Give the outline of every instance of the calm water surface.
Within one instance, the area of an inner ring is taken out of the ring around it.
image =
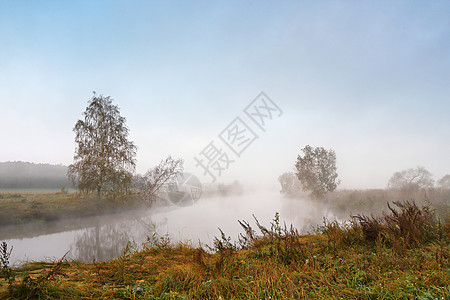
[[[325,209],[306,200],[296,200],[287,199],[275,192],[267,192],[239,196],[202,198],[194,205],[187,207],[167,207],[130,212],[108,216],[102,216],[55,223],[49,228],[35,230],[28,230],[26,235],[23,231],[5,241],[14,248],[10,260],[17,265],[24,261],[56,260],[60,258],[67,252],[67,258],[88,262],[114,259],[121,254],[128,241],[133,241],[138,248],[146,241],[148,236],[160,236],[169,235],[172,241],[190,241],[196,244],[200,242],[212,245],[214,236],[219,236],[219,227],[229,236],[236,240],[239,233],[243,231],[237,220],[245,220],[256,226],[252,215],[254,214],[263,225],[269,225],[276,212],[280,213],[281,220],[293,225],[300,230],[304,232],[312,230],[311,226],[319,224],[324,216],[331,217]],[[33,231],[32,237],[23,237],[28,235]]]

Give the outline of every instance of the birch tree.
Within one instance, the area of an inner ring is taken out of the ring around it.
[[[88,193],[96,193],[99,199],[104,192],[111,191],[115,193],[126,191],[131,187],[132,181],[132,177],[135,167],[136,146],[129,139],[129,130],[126,124],[126,119],[120,115],[120,111],[118,106],[113,104],[111,97],[98,96],[94,93],[92,99],[88,102],[88,106],[83,114],[84,118],[76,122],[74,129],[76,147],[74,157],[74,162],[68,167],[68,175],[74,184],[80,191]]]

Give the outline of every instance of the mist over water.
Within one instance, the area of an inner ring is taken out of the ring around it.
[[[324,217],[332,218],[332,214],[328,212],[325,206],[314,203],[307,199],[289,199],[284,197],[276,191],[263,191],[237,196],[200,198],[196,204],[188,207],[164,207],[85,219],[81,221],[67,221],[52,225],[52,228],[61,228],[60,232],[50,233],[44,229],[37,232],[35,237],[20,238],[11,238],[5,242],[14,247],[11,261],[16,264],[25,261],[52,260],[61,258],[68,251],[67,258],[87,262],[109,260],[119,256],[129,241],[133,242],[138,248],[142,247],[142,243],[146,241],[148,236],[154,235],[158,237],[168,235],[172,242],[189,241],[195,244],[201,243],[211,245],[215,236],[220,236],[219,227],[223,230],[225,234],[235,240],[243,230],[237,220],[246,220],[256,229],[253,214],[264,227],[272,221],[276,212],[280,212],[280,220],[288,225],[292,224],[302,232],[312,231],[313,227],[321,223]]]

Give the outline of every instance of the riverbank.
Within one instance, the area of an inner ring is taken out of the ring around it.
[[[76,218],[107,214],[111,214],[125,210],[132,210],[138,208],[146,204],[139,201],[136,195],[130,195],[125,199],[111,199],[105,198],[99,199],[95,197],[82,195],[73,191],[67,192],[31,191],[33,192],[0,192],[0,226],[25,224],[28,223],[45,223],[70,218]]]
[[[0,190],[0,231],[7,226],[11,226],[29,224],[51,224],[52,222],[69,219],[76,219],[95,216],[108,215],[125,212],[171,205],[173,205],[167,201],[160,199],[152,203],[142,199],[142,194],[138,192],[134,192],[113,198],[106,195],[99,199],[94,195],[85,195],[72,190],[56,191],[48,190],[10,190],[8,191]],[[216,190],[207,189],[202,192],[203,199],[217,194]]]
[[[333,222],[325,224],[313,235],[299,235],[296,230],[282,225],[277,214],[269,226],[263,226],[256,220],[256,226],[251,227],[249,223],[242,221],[243,232],[238,243],[232,243],[225,233],[214,241],[211,247],[189,243],[171,243],[167,238],[154,236],[148,239],[142,251],[135,251],[133,245],[129,244],[120,257],[109,262],[87,263],[59,261],[54,263],[30,263],[9,272],[15,278],[8,281],[4,270],[0,285],[0,298],[7,299],[44,296],[50,299],[263,299],[310,299],[448,299],[450,295],[450,222],[443,224],[432,218],[432,213],[410,204],[395,207],[397,214],[392,213],[384,219],[370,218],[354,219],[344,225]],[[374,230],[378,233],[375,240],[371,234]],[[410,212],[416,217],[407,219]],[[401,230],[395,230],[398,224]]]

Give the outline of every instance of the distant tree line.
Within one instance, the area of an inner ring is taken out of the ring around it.
[[[448,174],[443,177],[437,181],[437,185],[435,186],[433,177],[432,173],[428,171],[425,167],[420,166],[396,172],[395,172],[389,180],[387,186],[389,189],[406,190],[415,190],[429,188],[433,188],[450,189],[450,175]]]
[[[303,155],[298,155],[295,165],[296,173],[290,172],[286,172],[279,176],[278,180],[281,186],[281,192],[287,196],[293,196],[297,195],[302,191],[309,191],[311,198],[319,199],[324,197],[326,193],[334,191],[340,183],[337,172],[336,163],[336,153],[331,149],[327,150],[321,147],[312,147],[308,145],[302,149]],[[391,190],[408,191],[437,188],[440,189],[450,189],[450,174],[445,175],[435,183],[432,173],[428,171],[425,167],[420,166],[403,170],[394,173],[388,182],[387,188]]]
[[[17,161],[19,162],[0,162],[0,189],[3,188],[52,188],[73,187],[67,176],[67,167],[62,165],[39,164]]]

